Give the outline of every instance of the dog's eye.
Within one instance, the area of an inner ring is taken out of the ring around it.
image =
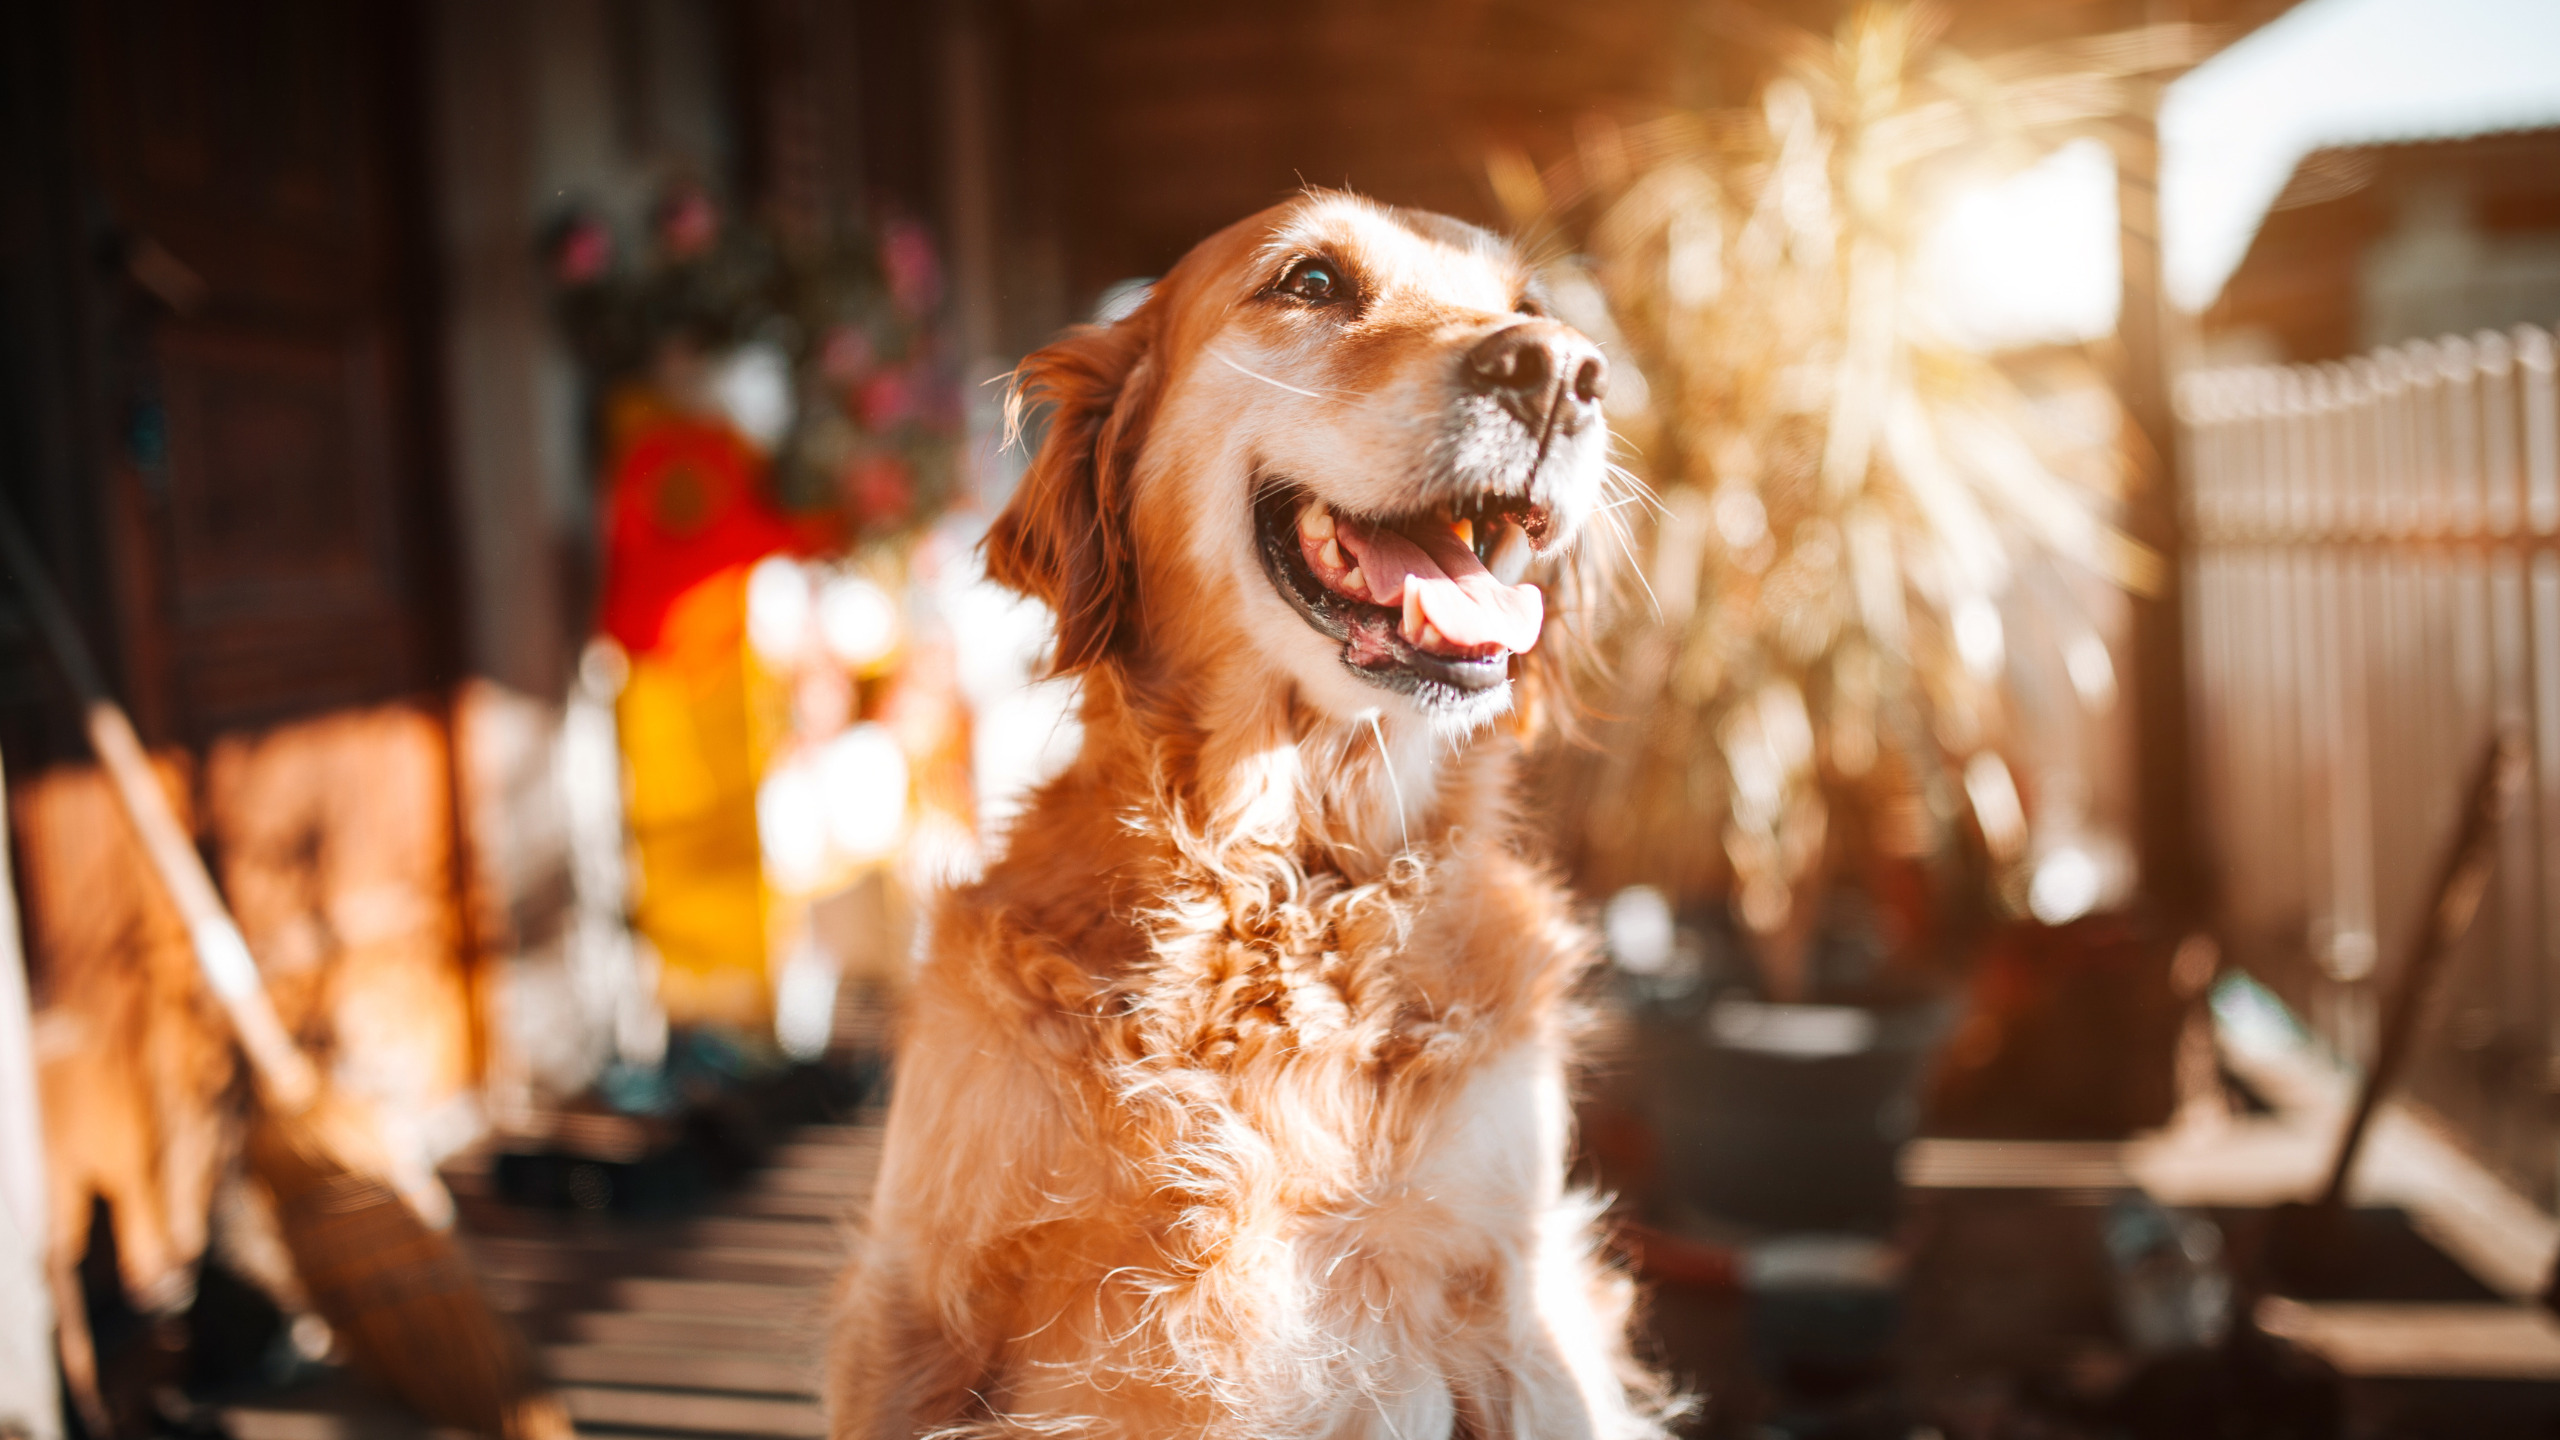
[[[1293,264],[1283,276],[1278,287],[1280,292],[1314,304],[1323,304],[1340,298],[1344,289],[1332,265],[1317,259],[1303,259]]]
[[[1544,317],[1547,313],[1546,307],[1533,296],[1523,295],[1514,306],[1515,313],[1533,317]]]

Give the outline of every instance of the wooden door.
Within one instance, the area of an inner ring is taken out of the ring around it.
[[[400,695],[431,679],[430,566],[436,547],[417,347],[423,222],[409,202],[418,190],[403,127],[416,125],[397,10],[348,0],[106,0],[86,7],[81,46],[84,142],[111,236],[163,304],[140,347],[123,485],[126,648],[138,697],[176,739]]]

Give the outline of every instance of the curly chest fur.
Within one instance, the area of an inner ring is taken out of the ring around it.
[[[1247,1082],[1257,1070],[1313,1065],[1352,1072],[1387,1092],[1432,1083],[1435,1072],[1521,1039],[1526,1029],[1554,1022],[1553,1005],[1580,967],[1585,946],[1545,878],[1500,852],[1477,848],[1430,863],[1407,857],[1378,882],[1352,885],[1287,872],[1279,881],[1243,882],[1232,875],[1200,877],[1164,887],[1145,927],[1143,958],[1095,986],[1096,1049],[1106,1065],[1193,1068]]]
[[[1557,885],[1511,850],[1496,827],[1447,827],[1365,882],[1307,865],[1281,847],[1229,847],[1205,856],[1133,831],[1124,811],[1052,851],[1090,857],[1077,868],[999,869],[943,906],[914,994],[869,1236],[844,1304],[845,1396],[861,1376],[905,1373],[917,1346],[948,1359],[924,1393],[893,1389],[896,1406],[985,1414],[985,1435],[1030,1433],[1031,1416],[1060,1434],[1291,1437],[1654,1434],[1648,1426],[1586,1428],[1592,1416],[1629,1416],[1618,1379],[1624,1286],[1591,1260],[1591,1203],[1563,1192],[1567,1121],[1563,1076],[1576,1014],[1568,993],[1593,951]],[[1099,809],[1058,804],[1045,814],[1070,820]]]
[[[1287,839],[1199,842],[1171,805],[1130,804],[1133,788],[1068,780],[1042,798],[1011,858],[942,905],[912,999],[878,1191],[840,1330],[859,1374],[899,1373],[916,1345],[950,1359],[917,1409],[984,1410],[987,1435],[1026,1433],[1032,1416],[1061,1434],[1291,1437],[1418,1436],[1586,1433],[1571,1424],[1492,1418],[1504,1406],[1574,1416],[1616,1392],[1601,1351],[1622,1331],[1591,1308],[1617,1289],[1590,1261],[1589,1205],[1564,1194],[1566,1059],[1576,1014],[1568,993],[1593,951],[1556,884],[1515,852],[1492,804],[1454,806],[1380,873],[1350,874],[1331,851]],[[1450,768],[1441,793],[1465,795],[1468,772]]]
[[[1565,1138],[1563,996],[1586,950],[1549,882],[1490,847],[1432,867],[1407,862],[1371,886],[1294,885],[1263,893],[1225,880],[1163,890],[1143,959],[1069,997],[1044,1026],[1043,1062],[1073,1154],[1117,1157],[1104,1174],[1024,1157],[1013,1219],[977,1236],[989,1255],[1021,1246],[1043,1256],[1037,1280],[1012,1292],[1011,1403],[1049,1409],[1050,1361],[1075,1356],[1075,1390],[1106,1374],[1233,1376],[1228,1404],[1266,1415],[1288,1395],[1322,1408],[1350,1396],[1413,1388],[1448,1395],[1449,1379],[1391,1373],[1414,1355],[1498,1349],[1535,1287],[1561,1196]]]

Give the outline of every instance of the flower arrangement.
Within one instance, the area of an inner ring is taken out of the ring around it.
[[[909,536],[958,498],[962,421],[958,384],[941,346],[942,270],[929,232],[906,218],[816,241],[795,242],[726,213],[702,186],[686,183],[671,187],[653,210],[645,248],[629,256],[610,224],[590,211],[573,211],[554,226],[547,252],[558,318],[586,372],[607,398],[607,430],[619,430],[613,411],[637,389],[661,405],[723,402],[768,453],[770,497],[788,512],[827,518],[846,542],[863,543]]]
[[[2080,466],[1994,362],[1948,341],[1912,282],[1921,238],[1956,180],[2027,161],[2131,108],[2130,79],[2191,57],[2185,31],[2144,31],[1978,62],[1936,44],[1941,17],[1924,5],[1866,4],[1826,39],[1728,9],[1727,16],[1784,61],[1755,109],[1586,125],[1576,154],[1542,174],[1517,155],[1494,156],[1491,181],[1518,223],[1587,258],[1560,267],[1562,283],[1642,375],[1644,394],[1613,417],[1658,491],[1637,596],[1609,642],[1618,678],[1602,747],[1559,760],[1583,878],[1603,888],[1649,883],[1686,900],[1727,895],[1768,994],[1796,999],[1821,988],[1807,960],[1834,891],[1853,888],[1882,908],[1995,911],[2015,890],[2024,829],[2019,792],[2004,761],[2003,628],[1997,602],[2024,557],[2057,557],[2129,587],[2151,584],[2159,561],[2112,526],[2113,468]]]
[[[905,219],[816,238],[740,220],[696,184],[677,183],[659,199],[635,251],[597,214],[573,211],[554,227],[546,251],[559,321],[596,397],[603,586],[598,620],[616,662],[615,725],[625,767],[625,816],[641,878],[630,921],[658,956],[658,997],[673,1022],[771,1030],[787,1054],[808,1059],[827,1045],[841,955],[815,941],[815,905],[914,851],[969,855],[968,733],[942,640],[911,581],[936,563],[935,520],[961,497],[961,399],[942,340],[943,274],[929,233]]]

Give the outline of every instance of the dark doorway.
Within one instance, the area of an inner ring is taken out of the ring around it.
[[[127,293],[105,298],[102,329],[111,428],[103,496],[128,680],[149,727],[180,740],[415,691],[437,677],[440,508],[432,502],[422,256],[413,71],[417,51],[403,7],[320,0],[119,0],[83,8],[75,34],[79,148],[114,263],[100,282]]]

